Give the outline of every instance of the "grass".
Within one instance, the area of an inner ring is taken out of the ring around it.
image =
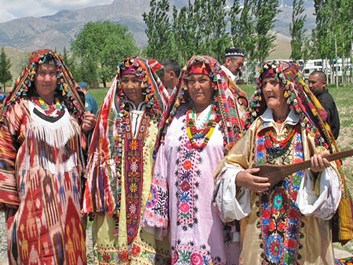
[[[109,89],[110,88],[93,88],[88,90],[88,93],[95,98],[97,102],[99,107],[100,107],[103,100],[105,96]]]

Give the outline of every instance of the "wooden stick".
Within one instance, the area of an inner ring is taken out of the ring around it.
[[[265,177],[269,177],[269,180],[272,185],[274,185],[284,178],[284,177],[294,173],[298,171],[310,168],[311,163],[310,159],[302,162],[294,164],[286,165],[273,165],[267,164],[263,165],[255,166],[255,168],[260,168],[260,171],[255,174],[258,176]],[[353,149],[343,151],[331,154],[325,157],[328,161],[332,161],[336,160],[353,155]]]

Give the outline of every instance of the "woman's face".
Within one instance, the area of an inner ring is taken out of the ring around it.
[[[283,107],[287,105],[286,99],[285,99],[283,90],[282,90],[280,82],[275,78],[266,78],[262,80],[263,85],[262,89],[264,97],[267,107],[274,110],[279,110],[283,108]]]
[[[121,79],[121,85],[124,92],[127,98],[131,101],[137,106],[142,102],[144,101],[145,97],[143,94],[143,90],[142,83],[136,75],[123,75]]]
[[[51,64],[40,64],[38,68],[37,73],[35,76],[34,84],[35,84],[36,91],[40,97],[42,97],[45,101],[49,101],[50,104],[53,99],[54,99],[55,91],[55,90],[57,86],[57,76],[56,69],[55,65]]]
[[[187,87],[189,94],[190,97],[192,101],[196,107],[205,107],[205,108],[210,104],[212,103],[213,99],[214,90],[212,87],[212,81],[210,77],[206,75],[202,74],[192,74],[187,81]]]

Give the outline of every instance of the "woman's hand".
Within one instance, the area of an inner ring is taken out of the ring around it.
[[[310,169],[314,175],[321,172],[326,168],[331,166],[330,162],[326,159],[327,158],[324,158],[330,154],[327,150],[320,154],[316,154],[311,157],[311,165]]]
[[[259,168],[252,168],[239,172],[236,177],[236,185],[242,187],[246,188],[254,192],[258,192],[260,193],[266,191],[270,188],[271,185],[268,178],[266,177],[259,177],[252,174],[259,171]]]
[[[85,111],[84,116],[84,118],[82,124],[82,130],[86,133],[93,129],[96,123],[96,118],[94,114],[88,111]]]

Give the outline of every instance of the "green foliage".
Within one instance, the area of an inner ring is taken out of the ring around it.
[[[112,79],[115,73],[117,63],[125,58],[125,57],[138,55],[138,49],[132,35],[125,26],[106,21],[102,22],[91,22],[87,23],[75,39],[71,44],[71,49],[73,53],[73,59],[77,66],[72,70],[76,79],[87,81],[91,85],[95,82],[102,82],[104,87],[106,86],[106,82]]]
[[[303,45],[305,41],[304,35],[306,30],[304,28],[304,24],[306,19],[306,15],[302,15],[305,10],[303,4],[304,6],[304,0],[293,0],[292,22],[290,24],[290,33],[292,38],[291,41],[291,46],[292,50],[291,55],[290,57],[295,60],[302,59],[303,57]]]
[[[225,47],[229,46],[230,39],[226,29],[228,21],[227,17],[228,15],[225,8],[226,4],[226,0],[213,0],[205,1],[201,0],[189,1],[187,6],[182,7],[179,11],[174,5],[171,17],[168,16],[170,10],[169,1],[163,0],[150,0],[150,6],[151,8],[148,14],[144,13],[143,17],[147,27],[146,33],[148,38],[148,45],[146,49],[147,56],[162,61],[166,59],[175,59],[183,65],[192,55],[199,54],[208,54],[220,59],[223,57]]]
[[[8,59],[5,52],[3,47],[2,47],[0,55],[0,83],[4,84],[3,85],[4,90],[5,92],[5,88],[6,82],[10,81],[12,78],[10,71],[11,64],[10,59]]]
[[[316,27],[313,31],[312,38],[312,50],[314,55],[318,58],[323,58],[330,59],[331,62],[339,58],[349,58],[353,59],[352,49],[353,41],[352,43],[353,35],[353,11],[351,5],[352,4],[351,0],[315,0],[314,4],[316,16]],[[342,82],[346,82],[346,78],[344,77]]]
[[[244,0],[243,8],[241,10],[239,0],[235,0],[231,8],[230,17],[231,33],[232,39],[234,46],[243,49],[246,53],[247,61],[253,61],[255,58],[255,49],[256,45],[255,38],[256,40],[255,19],[251,12],[254,1],[252,0]]]
[[[182,7],[179,12],[175,6],[173,9],[173,22],[172,26],[173,32],[173,38],[175,45],[178,49],[178,53],[174,54],[177,61],[181,62],[183,64],[189,59],[192,54],[194,50],[194,46],[198,46],[198,41],[199,41],[197,37],[196,32],[197,25],[193,23],[193,6],[189,3],[189,7]]]
[[[271,32],[274,27],[275,17],[278,12],[280,12],[279,7],[279,0],[256,0],[253,8],[253,15],[255,18],[255,25],[257,37],[255,38],[256,44],[254,55],[258,62],[262,62],[268,57],[269,53],[273,50],[274,46],[275,35]]]
[[[195,20],[192,22],[198,25],[197,32],[197,38],[199,42],[198,46],[194,47],[194,54],[209,54],[213,56],[219,60],[222,60],[224,56],[224,51],[226,47],[229,47],[230,39],[229,35],[226,31],[228,20],[227,18],[228,14],[225,8],[226,4],[226,0],[211,0],[207,1],[199,0],[195,0],[194,6],[195,8],[195,15],[194,13]]]
[[[234,0],[233,5],[231,8],[229,16],[229,20],[231,28],[231,35],[234,46],[238,47],[244,50],[246,54],[247,68],[248,70],[253,69],[250,75],[251,79],[255,74],[255,70],[258,63],[264,61],[268,56],[274,46],[275,35],[272,32],[274,27],[275,17],[279,10],[279,2],[276,0],[267,1],[263,0],[244,0],[242,9],[240,6],[240,0]]]
[[[147,26],[146,33],[148,40],[148,44],[145,52],[148,58],[155,58],[162,61],[169,58],[170,54],[171,36],[171,31],[169,19],[168,15],[169,9],[169,0],[150,0],[150,7],[151,9],[149,13],[143,13],[143,19]]]

